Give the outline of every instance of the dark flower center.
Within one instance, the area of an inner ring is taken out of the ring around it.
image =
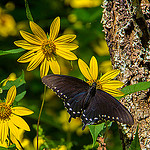
[[[5,105],[7,104],[3,102],[1,103],[0,104],[0,120],[2,120],[9,119],[9,118],[12,113],[11,107],[7,105]]]
[[[52,57],[52,54],[55,54],[56,48],[55,44],[51,41],[45,41],[47,42],[43,42],[42,47],[43,52],[48,60],[49,59]]]

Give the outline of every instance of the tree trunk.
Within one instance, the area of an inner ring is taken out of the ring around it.
[[[121,81],[125,83],[125,86],[135,84],[139,82],[143,82],[150,81],[150,44],[149,46],[150,38],[149,30],[150,28],[150,4],[148,0],[104,0],[102,8],[104,8],[102,21],[104,29],[105,35],[106,40],[109,48],[113,69],[119,69],[121,72],[118,78]],[[150,90],[145,91],[141,91],[131,94],[120,100],[128,109],[131,113],[134,118],[134,125],[130,127],[126,126],[119,126],[124,132],[121,136],[123,139],[123,149],[128,149],[136,131],[137,126],[139,123],[139,136],[141,148],[145,150],[150,149],[150,110],[149,106],[150,102],[149,93],[150,95]]]

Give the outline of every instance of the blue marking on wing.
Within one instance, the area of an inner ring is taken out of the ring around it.
[[[76,102],[79,102],[83,97],[81,95],[83,95],[84,94],[87,93],[86,91],[84,92],[79,93],[72,98],[72,100],[75,100]],[[81,96],[81,97],[80,97]],[[77,99],[76,99],[77,98]]]

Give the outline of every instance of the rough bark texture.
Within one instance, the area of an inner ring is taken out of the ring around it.
[[[143,0],[144,1],[136,0],[104,0],[102,8],[104,8],[102,21],[104,29],[105,34],[105,38],[107,42],[109,49],[114,70],[115,69],[119,69],[121,72],[118,78],[119,80],[124,82],[125,86],[135,84],[141,82],[150,81],[150,43],[149,45],[150,39],[150,33],[149,35],[150,23],[149,21],[150,17],[150,5],[149,1]],[[134,125],[131,127],[124,126],[120,126],[124,131],[124,135],[122,132],[123,144],[123,149],[127,149],[130,145],[131,141],[133,140],[137,125],[139,124],[139,136],[141,147],[144,150],[150,149],[150,109],[149,105],[150,101],[149,93],[150,95],[150,90],[142,91],[129,95],[120,100],[128,109],[134,117]]]

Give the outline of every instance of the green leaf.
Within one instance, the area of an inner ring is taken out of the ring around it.
[[[25,0],[25,5],[26,11],[26,15],[29,21],[33,21],[33,17],[32,17],[31,13],[28,2],[29,1]]]
[[[14,49],[5,51],[0,50],[0,56],[3,55],[14,54],[19,53],[25,51],[25,49],[19,48],[18,49]]]
[[[0,146],[0,150],[9,150],[7,148]]]
[[[132,85],[127,86],[125,87],[121,90],[125,95],[130,94],[143,90],[148,90],[146,89],[150,88],[150,82],[139,82],[139,83]]]
[[[129,150],[141,150],[139,139],[138,134],[138,125],[137,127],[135,137],[131,144],[131,146],[130,146]]]
[[[13,144],[7,148],[0,146],[0,150],[15,150],[16,149],[16,145],[14,144]]]
[[[16,96],[15,101],[18,102],[25,96],[26,92],[27,91],[25,91],[21,93]]]
[[[104,122],[100,124],[96,125],[90,125],[88,126],[93,139],[93,148],[95,144],[98,136],[100,134],[102,137],[105,133],[107,129],[108,130],[110,127],[112,123],[113,122],[106,121],[108,122]]]
[[[102,124],[94,125],[90,125],[88,126],[93,139],[93,147],[95,145],[97,138],[100,132],[104,129],[105,123],[100,123]]]
[[[11,145],[6,149],[9,150],[16,150],[16,146],[17,145],[13,144]]]
[[[24,73],[22,70],[22,73],[20,77],[13,81],[7,81],[6,85],[1,87],[1,88],[3,92],[4,93],[0,94],[0,99],[4,100],[6,97],[8,91],[14,84],[16,86],[17,90],[17,95],[15,99],[16,102],[18,102],[23,98],[26,93],[25,88],[25,83],[26,83],[24,79]]]

